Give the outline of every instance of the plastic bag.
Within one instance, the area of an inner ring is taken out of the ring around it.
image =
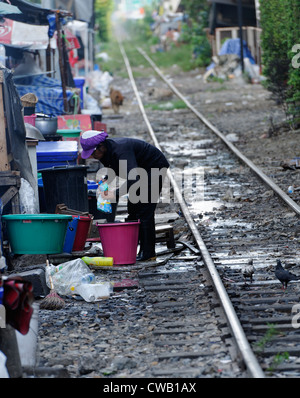
[[[85,109],[92,111],[92,114],[101,114],[101,109],[98,104],[97,100],[90,95],[88,94],[86,94],[85,100],[86,104]]]
[[[21,214],[35,214],[39,213],[38,211],[37,202],[33,188],[31,186],[28,181],[22,178],[21,179],[21,185],[19,191],[20,202],[20,206]]]
[[[0,378],[9,378],[9,375],[6,367],[6,363],[7,357],[2,353],[4,352],[0,351]]]
[[[112,208],[110,200],[103,199],[101,195],[102,194],[100,194],[97,199],[97,209],[104,212],[105,213],[112,213]],[[101,192],[108,192],[107,176],[103,176],[101,180],[99,182],[99,188]]]
[[[91,271],[84,261],[80,259],[76,259],[56,266],[50,264],[50,266],[46,268],[46,283],[50,288],[49,273],[51,274],[54,287],[58,294],[63,295],[67,295],[72,294],[71,287],[79,285],[83,283],[90,279]]]
[[[1,246],[0,249],[0,275],[6,271],[7,270],[7,266],[6,259],[4,256],[2,256]],[[0,277],[1,278],[1,275]],[[0,281],[1,283],[1,280]]]
[[[106,71],[104,72],[97,70],[95,70],[89,74],[88,79],[89,90],[99,91],[97,92],[101,93],[102,98],[103,97],[109,97],[110,83],[112,82],[113,78],[110,74],[110,73]]]
[[[104,200],[100,195],[97,200],[97,209],[105,213],[112,213],[112,206],[110,201],[108,200]]]

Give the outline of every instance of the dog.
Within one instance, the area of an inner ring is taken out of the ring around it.
[[[124,98],[120,91],[115,89],[111,87],[110,90],[110,97],[113,110],[115,113],[119,113],[119,107],[123,105]]]
[[[149,99],[157,100],[161,100],[161,101],[170,99],[173,95],[173,93],[171,90],[162,88],[150,88],[148,91],[148,95]]]

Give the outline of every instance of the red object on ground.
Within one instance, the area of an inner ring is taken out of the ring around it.
[[[79,219],[76,233],[73,246],[72,251],[80,251],[84,250],[85,244],[88,237],[88,233],[90,228],[91,221],[92,221],[91,217],[87,216],[80,216]]]

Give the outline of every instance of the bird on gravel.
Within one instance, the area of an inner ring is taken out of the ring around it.
[[[282,283],[283,289],[286,289],[289,282],[293,280],[299,280],[300,278],[299,276],[297,276],[294,274],[283,268],[280,260],[278,259],[277,258],[277,263],[275,271],[275,275],[278,280]]]
[[[246,281],[247,278],[251,278],[250,279],[251,284],[253,281],[253,275],[255,272],[255,268],[253,264],[253,259],[250,259],[247,264],[244,265],[242,269],[242,274]]]

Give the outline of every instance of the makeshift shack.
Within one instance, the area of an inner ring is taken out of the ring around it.
[[[241,0],[237,1],[229,0],[207,0],[210,4],[209,21],[209,26],[207,30],[208,39],[211,45],[213,57],[218,56],[225,41],[229,39],[233,39],[241,38],[240,36],[242,33],[242,40],[245,41],[248,48],[257,65],[261,66],[261,51],[260,42],[261,30],[259,26],[259,2],[256,0]]]
[[[34,93],[39,98],[39,102],[37,106],[37,112],[53,115],[62,114],[64,110],[64,105],[62,87],[61,81],[47,76],[49,72],[42,68],[46,63],[46,52],[50,50],[51,52],[57,50],[57,43],[55,38],[49,38],[48,34],[49,26],[38,26],[15,21],[8,19],[4,19],[2,23],[3,32],[0,38],[0,43],[4,45],[6,60],[6,67],[12,70],[18,92],[22,96],[28,93]],[[68,89],[66,93],[68,102],[73,97],[74,93]],[[56,71],[52,71],[53,76]]]
[[[227,0],[208,0],[208,2],[211,6],[210,9],[209,22],[209,26],[210,34],[214,36],[216,28],[223,28],[239,26],[238,9],[238,5],[239,1]],[[241,0],[242,14],[243,26],[250,26],[257,27],[257,16],[256,5],[255,0]]]
[[[22,0],[13,0],[10,2],[22,12],[18,14],[5,14],[6,18],[2,23],[3,28],[0,37],[0,43],[4,44],[9,53],[7,57],[5,66],[13,70],[18,90],[21,96],[29,92],[34,93],[39,99],[38,112],[54,115],[58,115],[72,111],[78,111],[78,92],[75,88],[67,58],[67,49],[65,43],[65,34],[63,26],[65,19],[73,17],[71,13],[61,10],[46,9]],[[53,36],[56,31],[58,36]]]

